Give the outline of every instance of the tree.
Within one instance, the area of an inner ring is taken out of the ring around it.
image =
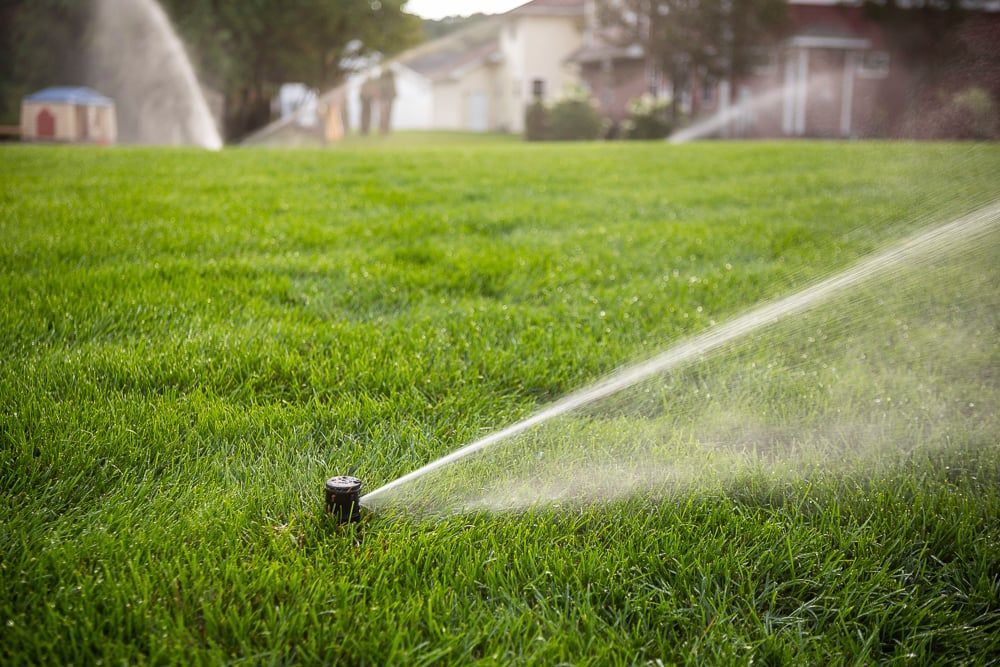
[[[343,79],[344,56],[395,52],[420,40],[420,19],[403,11],[405,0],[225,0],[160,0],[186,45],[203,83],[225,96],[225,130],[228,137],[239,137],[270,120],[270,99],[282,83],[295,81],[319,88],[331,87]],[[83,0],[0,0],[0,101],[4,122],[16,122],[20,97],[27,91],[52,84],[87,84],[85,63],[90,3]]]
[[[17,124],[21,97],[42,87],[58,84],[74,84],[83,82],[84,73],[80,56],[80,27],[86,24],[88,13],[86,5],[78,0],[0,0],[0,124]]]
[[[783,33],[787,8],[785,0],[603,0],[599,14],[602,23],[618,27],[623,41],[642,44],[646,53],[669,77],[672,88],[672,117],[677,122],[680,93],[696,78],[712,77],[733,80],[745,74],[763,56],[763,50]]]
[[[178,26],[208,83],[222,92],[226,100],[228,135],[238,136],[257,128],[270,119],[270,99],[282,83],[293,81],[322,89],[331,87],[343,80],[345,57],[396,52],[420,40],[420,20],[402,10],[406,0],[241,0],[238,4],[221,0],[162,0],[171,15],[178,17]]]
[[[487,20],[493,17],[491,14],[475,13],[467,16],[447,16],[441,19],[424,19],[422,22],[423,34],[428,41],[440,38],[456,31]]]

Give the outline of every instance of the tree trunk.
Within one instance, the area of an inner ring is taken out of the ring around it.
[[[681,88],[679,77],[679,69],[676,65],[672,65],[670,69],[671,73],[671,100],[670,109],[672,125],[676,128],[679,123],[680,118],[679,107]]]

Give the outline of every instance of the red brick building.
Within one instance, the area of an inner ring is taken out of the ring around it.
[[[931,85],[919,80],[905,54],[894,48],[885,28],[859,4],[833,4],[819,0],[791,0],[788,10],[788,30],[786,38],[768,50],[767,58],[748,75],[734,82],[692,79],[677,102],[685,115],[700,117],[721,114],[727,120],[718,127],[720,136],[749,137],[840,137],[933,136],[935,122],[944,122],[941,100],[971,86],[983,89],[996,100],[1000,95],[1000,12],[980,11],[955,28],[955,37],[963,46],[964,56],[951,65],[948,77]],[[594,25],[595,12],[590,11],[583,47],[570,57],[603,113],[615,122],[626,118],[630,102],[644,93],[667,99],[673,89],[639,44],[624,45],[614,30]]]

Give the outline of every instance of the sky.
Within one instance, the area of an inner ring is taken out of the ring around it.
[[[421,17],[438,19],[446,16],[459,15],[467,15],[479,12],[486,13],[498,13],[507,11],[526,2],[526,0],[409,0],[406,6],[406,10]]]

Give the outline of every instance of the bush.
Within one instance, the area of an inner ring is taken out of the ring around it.
[[[582,90],[575,90],[568,93],[553,105],[547,106],[537,100],[528,107],[525,114],[525,125],[524,138],[529,141],[552,140],[591,140],[601,138],[605,130],[605,123],[593,105],[587,93]]]
[[[989,139],[994,138],[998,135],[997,106],[989,92],[981,88],[971,87],[954,95],[952,99],[949,116],[954,125],[953,130],[956,136],[967,139]]]
[[[623,129],[627,138],[640,140],[649,139],[661,139],[670,135],[674,129],[670,117],[670,107],[668,102],[658,100],[647,94],[635,100],[630,104],[629,113],[629,118],[625,121]]]
[[[599,138],[602,134],[603,128],[603,122],[599,114],[588,101],[571,99],[558,102],[551,108],[549,135],[552,140],[591,140]]]
[[[549,138],[553,140],[592,140],[601,137],[604,130],[604,122],[592,103],[588,95],[583,91],[574,91],[564,97],[552,106],[548,113],[549,119]]]
[[[901,135],[923,138],[940,139],[957,139],[986,140],[1000,137],[1000,123],[996,101],[987,90],[977,87],[970,87],[955,93],[939,92],[935,95],[928,95],[921,105],[909,114],[901,128]]]
[[[549,129],[548,124],[548,109],[539,101],[537,100],[527,108],[525,118],[525,139],[529,141],[540,141],[545,140],[548,136]]]

